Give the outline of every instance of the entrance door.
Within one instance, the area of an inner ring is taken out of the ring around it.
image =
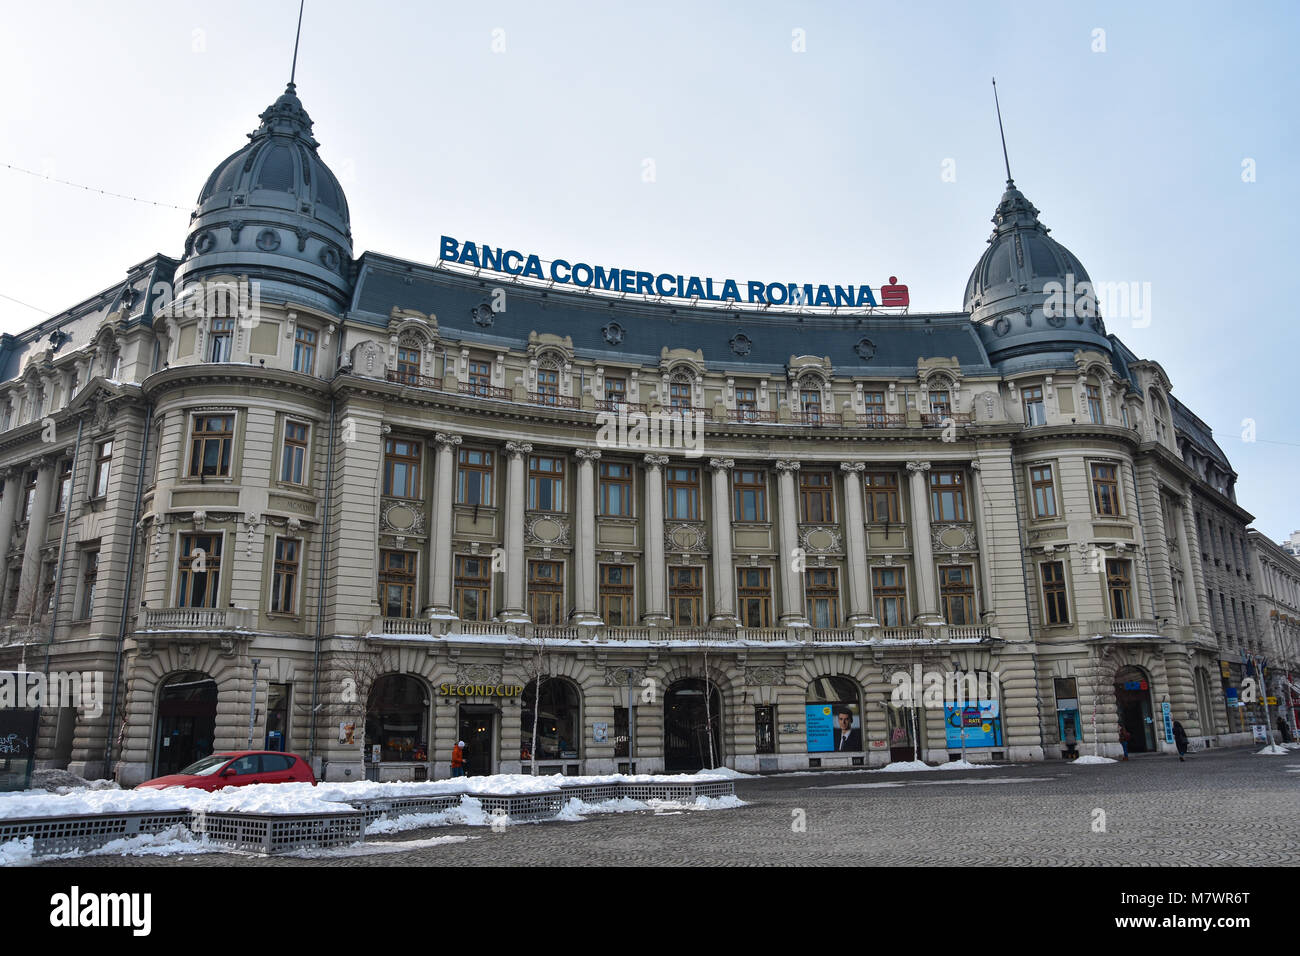
[[[705,682],[699,679],[688,679],[672,685],[665,698],[665,770],[677,772],[694,772],[721,765],[720,727],[721,723],[720,698],[716,687],[709,686],[709,698],[706,707]],[[712,734],[712,752],[710,752],[710,730]]]
[[[886,708],[888,719],[890,762],[911,762],[919,759],[919,752],[915,746],[916,734],[919,729],[919,715],[910,707],[896,707],[887,702]]]
[[[494,768],[494,731],[495,711],[491,707],[463,705],[460,707],[459,726],[459,739],[465,742],[464,752],[466,775],[490,775]]]
[[[171,774],[213,752],[217,698],[216,682],[205,674],[191,672],[172,675],[164,684],[159,701],[155,740],[155,777]]]
[[[1134,667],[1126,667],[1118,673],[1115,680],[1115,692],[1119,723],[1130,733],[1129,750],[1134,753],[1154,752],[1157,748],[1149,682],[1144,672]]]

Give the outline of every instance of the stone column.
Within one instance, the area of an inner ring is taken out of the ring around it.
[[[992,593],[992,572],[991,561],[992,543],[985,534],[989,524],[984,512],[985,505],[981,485],[980,462],[976,459],[970,463],[971,509],[974,521],[978,548],[978,557],[980,580],[979,588],[981,609],[980,619],[983,624],[990,625],[996,624],[996,611],[993,604]]]
[[[848,586],[848,622],[851,627],[876,627],[868,583],[867,544],[865,529],[862,482],[861,477],[866,465],[861,462],[846,462],[839,465],[844,477],[846,543]]]
[[[1199,626],[1201,622],[1199,591],[1195,583],[1195,573],[1197,569],[1193,564],[1191,545],[1193,526],[1192,514],[1188,497],[1184,497],[1179,500],[1180,517],[1182,526],[1179,536],[1179,550],[1184,572],[1182,576],[1184,600],[1184,604],[1187,609],[1189,626]]]
[[[731,526],[731,510],[728,473],[734,466],[734,458],[711,458],[709,462],[712,484],[712,535],[713,539],[712,558],[714,575],[713,606],[710,624],[733,627],[738,625],[735,604],[735,575],[733,564]]]
[[[451,585],[454,556],[452,552],[453,511],[452,507],[455,478],[455,463],[456,447],[462,443],[462,436],[435,433],[436,457],[433,488],[433,512],[429,537],[430,545],[430,617],[435,619],[454,620],[457,616],[451,605]]]
[[[505,447],[507,458],[507,493],[504,534],[505,548],[505,601],[499,619],[506,622],[529,623],[525,600],[527,563],[524,548],[525,486],[526,458],[532,451],[532,444],[523,442],[507,442]]]
[[[17,607],[15,611],[15,617],[31,615],[35,609],[39,596],[42,567],[41,553],[45,542],[52,494],[55,477],[55,460],[47,457],[32,463],[38,468],[38,479],[33,504],[29,518]]]
[[[583,625],[599,625],[603,623],[598,612],[597,587],[595,513],[596,509],[595,464],[601,457],[601,451],[578,449],[575,453],[578,460],[577,495],[575,514],[574,571],[576,607],[572,623]]]
[[[643,618],[644,625],[666,627],[671,626],[671,620],[667,613],[667,590],[666,583],[663,468],[668,462],[668,457],[661,455],[646,455],[644,459],[646,466],[645,495],[645,544],[643,549],[646,612]]]
[[[0,589],[4,588],[8,580],[8,555],[12,542],[14,520],[18,510],[19,501],[23,493],[22,469],[10,469],[0,474],[0,479],[4,482],[3,495],[0,499]]]
[[[805,617],[802,573],[795,570],[794,554],[799,545],[798,532],[798,498],[794,477],[801,467],[798,460],[777,460],[776,465],[779,478],[779,488],[780,520],[779,524],[781,576],[782,582],[782,613],[779,618],[781,626],[794,627],[808,627],[809,623]]]
[[[927,475],[932,465],[927,461],[913,461],[907,463],[910,481],[912,519],[910,523],[919,608],[917,623],[926,624],[942,624],[943,620],[937,610],[937,578],[932,556],[930,506],[928,498]]]

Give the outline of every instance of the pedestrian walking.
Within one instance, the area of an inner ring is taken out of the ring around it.
[[[451,762],[452,777],[460,777],[465,775],[464,758],[465,741],[458,741],[453,748]]]
[[[1173,729],[1174,739],[1179,755],[1180,761],[1184,761],[1188,748],[1188,739],[1185,730],[1179,721],[1175,720],[1173,723]]]
[[[1069,758],[1074,759],[1078,757],[1077,746],[1077,738],[1073,720],[1067,720],[1066,724],[1065,739],[1065,745],[1067,754]]]
[[[1131,733],[1122,724],[1119,728],[1119,738],[1123,751],[1122,761],[1129,761],[1129,743],[1131,739]]]

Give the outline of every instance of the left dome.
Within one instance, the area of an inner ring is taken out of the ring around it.
[[[352,251],[348,205],[338,179],[319,157],[311,121],[290,82],[284,93],[260,115],[261,124],[249,137],[249,143],[219,164],[206,181],[197,201],[176,282],[181,287],[207,274],[246,275],[273,287],[288,298],[316,305],[341,305],[349,298]]]

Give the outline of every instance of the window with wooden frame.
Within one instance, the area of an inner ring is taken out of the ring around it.
[[[483,360],[469,359],[467,363],[467,371],[468,381],[472,391],[478,394],[489,394],[491,387],[491,363]]]
[[[380,564],[378,581],[379,601],[385,617],[410,618],[415,616],[417,587],[417,553],[412,551],[386,550],[380,550]]]
[[[623,377],[606,376],[604,380],[604,395],[607,402],[621,405],[627,401],[627,380]]]
[[[1053,476],[1053,468],[1049,462],[1030,466],[1030,479],[1033,504],[1033,514],[1035,519],[1052,518],[1057,517],[1058,513]]]
[[[455,559],[454,588],[455,613],[463,621],[488,621],[491,616],[490,589],[491,585],[491,558],[474,555],[457,555]]]
[[[599,571],[599,609],[600,617],[607,626],[629,626],[635,624],[633,569],[632,565],[610,564],[601,564]]]
[[[457,492],[455,501],[459,504],[493,506],[493,496],[494,452],[485,450],[468,448],[458,450]]]
[[[61,514],[66,510],[71,496],[73,463],[71,457],[59,461],[59,475],[54,513]]]
[[[929,404],[931,414],[945,416],[951,416],[952,411],[950,395],[950,391],[946,389],[929,390]]]
[[[1042,386],[1028,386],[1021,390],[1022,400],[1026,426],[1037,426],[1046,424],[1043,390]]]
[[[396,367],[397,381],[404,384],[418,384],[422,360],[422,350],[418,347],[408,344],[399,345],[396,356]]]
[[[698,468],[668,467],[666,471],[667,508],[666,518],[678,520],[700,520],[699,472]]]
[[[901,519],[898,479],[897,473],[889,472],[866,472],[863,477],[866,494],[866,515],[869,523],[898,523]]]
[[[190,477],[229,477],[231,472],[231,454],[233,442],[234,418],[233,413],[217,414],[198,413],[193,416],[191,438]]]
[[[697,566],[668,566],[668,577],[669,615],[675,627],[702,626],[702,621],[703,602],[702,568]]]
[[[113,440],[98,442],[95,447],[96,451],[94,469],[93,496],[97,498],[102,498],[107,496],[111,471],[111,465],[113,450]]]
[[[817,628],[835,628],[840,626],[839,608],[838,575],[837,568],[807,568],[805,575],[805,595],[810,624]]]
[[[743,421],[756,419],[758,411],[756,389],[751,387],[737,387],[735,391],[736,401],[736,407],[739,419]]]
[[[562,562],[544,561],[529,561],[527,588],[530,619],[534,625],[557,625],[563,622],[562,604],[563,594],[563,566]]]
[[[872,568],[872,588],[876,617],[880,627],[896,627],[904,625],[908,619],[906,600],[905,570],[900,567],[885,566]]]
[[[93,616],[95,604],[99,558],[100,553],[97,549],[84,552],[83,559],[83,571],[80,620],[88,620]]]
[[[771,603],[770,569],[764,568],[743,567],[737,569],[737,602],[741,626],[753,628],[771,627],[772,612]]]
[[[554,405],[559,394],[559,371],[553,368],[539,368],[537,374],[537,396],[542,403]]]
[[[561,457],[539,456],[529,456],[528,487],[528,509],[536,511],[559,512],[564,510],[564,489],[565,459]]]
[[[225,363],[230,361],[235,319],[231,318],[212,318],[210,327],[209,362],[216,363]]]
[[[684,410],[692,409],[693,400],[692,396],[693,386],[689,380],[682,380],[670,381],[669,386],[670,408]]]
[[[176,606],[182,608],[218,608],[221,560],[223,547],[223,533],[180,534],[180,545],[177,564],[178,573]]]
[[[314,358],[316,347],[317,331],[299,326],[295,329],[295,340],[293,358],[293,371],[309,375],[314,374]]]
[[[1103,424],[1103,408],[1100,388],[1097,385],[1085,384],[1085,396],[1089,412],[1091,422],[1095,424]]]
[[[599,466],[600,486],[600,512],[601,516],[626,517],[632,516],[632,496],[633,486],[631,465],[624,463],[602,461]]]
[[[26,522],[30,521],[37,489],[38,479],[38,471],[29,471],[26,476],[26,480],[23,509],[22,516],[22,520]]]
[[[272,613],[295,614],[298,609],[297,595],[300,570],[302,543],[299,539],[276,536],[274,544],[274,559],[271,600],[271,609]]]
[[[1132,562],[1128,560],[1106,559],[1106,569],[1110,611],[1112,620],[1132,619],[1134,610],[1131,581],[1132,575]]]
[[[1118,476],[1118,468],[1115,464],[1099,463],[1092,463],[1090,467],[1093,490],[1093,498],[1095,513],[1100,516],[1117,516],[1121,515]]]
[[[932,520],[964,522],[967,518],[965,494],[964,473],[959,470],[931,470],[929,479],[931,498]]]
[[[946,623],[951,626],[967,626],[975,624],[973,573],[971,566],[954,565],[939,567],[940,598],[941,608]]]
[[[307,484],[307,466],[310,428],[308,424],[290,420],[285,420],[280,481],[301,486]]]
[[[833,476],[830,471],[809,470],[800,472],[799,482],[800,502],[800,520],[805,523],[830,523],[834,521],[834,505]]]
[[[801,410],[809,422],[817,422],[821,421],[822,405],[822,393],[820,388],[811,387],[809,388],[801,388],[799,393],[800,405]]]
[[[733,520],[739,522],[768,522],[766,472],[759,470],[737,469],[732,472],[733,500]]]
[[[384,455],[382,492],[385,496],[419,500],[421,496],[421,479],[420,470],[422,454],[422,443],[408,439],[386,438],[384,445]]]
[[[884,424],[886,420],[885,401],[885,393],[881,391],[865,391],[863,395],[865,411],[864,422],[878,426]]]

